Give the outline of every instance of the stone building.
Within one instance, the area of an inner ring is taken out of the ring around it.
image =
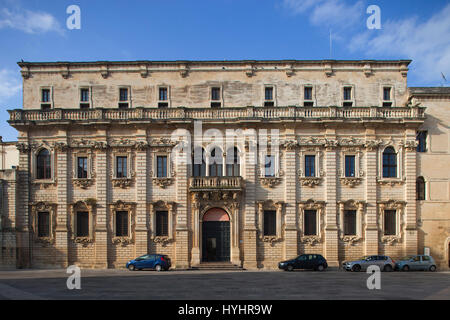
[[[442,186],[446,185],[448,206],[448,164],[440,162],[446,176],[418,166],[424,161],[442,161],[439,152],[448,152],[448,130],[444,122],[438,130],[434,125],[449,99],[434,101],[435,95],[407,87],[408,60],[321,61],[160,61],[19,63],[23,79],[23,109],[10,110],[10,124],[19,131],[17,147],[20,152],[15,207],[3,213],[17,248],[16,267],[39,267],[77,265],[96,268],[123,267],[127,260],[146,253],[168,254],[176,268],[187,268],[211,261],[227,261],[246,268],[276,268],[279,261],[303,253],[319,253],[325,256],[330,266],[338,266],[342,261],[372,254],[385,254],[395,258],[421,252],[427,245],[439,258],[440,268],[448,267],[448,210],[435,215],[432,211],[444,198]],[[417,133],[429,125],[428,139],[437,133],[436,152],[418,153],[425,139],[416,140]],[[416,201],[416,188],[418,175],[423,176],[433,201]],[[428,102],[435,105],[436,118],[429,119],[426,113]]]

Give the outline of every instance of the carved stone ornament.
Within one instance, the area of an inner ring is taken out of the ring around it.
[[[164,177],[166,178],[155,177],[157,178],[153,178],[153,183],[157,185],[163,189],[164,189],[173,183],[174,178],[170,178]]]
[[[28,153],[31,149],[30,145],[26,143],[18,143],[17,142],[16,147],[19,151],[21,153]]]
[[[283,178],[277,177],[260,177],[260,182],[263,186],[268,188],[272,188],[281,183],[282,179]]]
[[[326,143],[326,139],[322,138],[313,137],[309,136],[311,137],[300,138],[298,142],[299,145],[302,146],[324,146]]]
[[[295,140],[286,140],[281,143],[281,147],[285,148],[290,151],[295,150],[299,145],[297,141]]]
[[[349,188],[353,188],[357,185],[361,184],[362,180],[362,178],[358,177],[341,177],[340,180],[342,184],[351,187]]]
[[[95,141],[83,139],[79,140],[75,140],[71,142],[70,146],[73,148],[88,148],[98,150],[103,150],[107,149],[108,146],[106,142],[102,141]]]
[[[415,152],[417,150],[418,142],[417,140],[408,140],[406,141],[401,141],[399,144],[399,145],[404,147],[406,151],[411,151]]]
[[[264,236],[262,236],[261,239],[264,243],[265,242],[270,243],[272,245],[277,242],[280,242],[282,239],[283,238],[279,238],[275,235],[269,235],[271,236],[266,235]]]
[[[321,237],[316,235],[312,236],[304,236],[301,238],[301,242],[309,245],[312,246],[321,242]]]
[[[76,178],[72,180],[74,181],[73,182],[74,186],[84,189],[86,189],[93,185],[93,179],[84,178],[86,179],[79,178]]]
[[[316,186],[320,185],[320,184],[323,179],[320,177],[299,177],[299,180],[302,186],[313,188]]]
[[[369,140],[365,142],[364,146],[367,150],[371,151],[376,150],[379,146],[383,144],[383,141],[381,140]]]
[[[381,185],[384,185],[392,187],[397,185],[401,185],[405,183],[406,182],[406,178],[400,179],[379,178],[377,178],[377,179],[377,183]]]
[[[123,246],[128,246],[126,245],[132,244],[134,243],[134,239],[127,237],[115,237],[112,239],[112,243],[115,244],[119,244]]]
[[[170,243],[173,242],[173,239],[169,239],[169,237],[167,236],[156,236],[155,238],[154,236],[153,242],[162,244],[162,246],[165,246]]]
[[[361,240],[362,238],[356,235],[346,235],[341,238],[342,241],[348,243],[349,245],[353,245],[357,242]]]
[[[123,188],[123,189],[128,188],[132,185],[133,179],[129,178],[113,178],[112,181],[112,183],[114,187],[118,187]]]
[[[87,237],[77,237],[72,240],[76,243],[81,244],[85,247],[89,245],[90,244],[94,243],[95,240],[93,238]]]
[[[400,243],[401,241],[401,236],[393,235],[383,235],[381,239],[382,242],[392,246],[393,245],[396,243]]]

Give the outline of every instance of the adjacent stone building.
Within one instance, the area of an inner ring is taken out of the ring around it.
[[[19,63],[24,80],[23,109],[10,110],[10,124],[19,131],[17,147],[20,152],[17,185],[15,207],[2,212],[8,218],[8,237],[16,241],[16,267],[40,267],[76,265],[95,268],[124,267],[127,260],[146,253],[168,254],[176,268],[186,268],[212,261],[227,261],[246,268],[276,268],[279,261],[303,253],[319,253],[325,256],[330,266],[365,255],[384,254],[395,258],[423,252],[424,247],[430,247],[441,268],[448,268],[448,209],[438,205],[449,200],[449,169],[440,153],[448,153],[448,118],[437,115],[448,106],[448,96],[427,95],[434,89],[407,88],[408,60],[322,61],[160,61]],[[417,201],[418,176],[424,177],[429,197]],[[440,164],[441,173],[420,166],[426,161]],[[430,152],[417,152],[429,138]],[[433,104],[432,119],[427,112],[428,103]],[[428,135],[425,139],[418,132],[428,130]]]

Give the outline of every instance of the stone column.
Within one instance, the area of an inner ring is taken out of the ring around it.
[[[108,195],[108,191],[109,169],[110,161],[108,161],[108,151],[106,143],[106,133],[104,132],[103,142],[99,143],[95,153],[96,161],[96,186],[97,200],[96,217],[97,219],[95,233],[95,268],[108,268],[108,249],[110,238],[108,235],[108,229],[107,225],[109,220],[108,215],[109,210],[108,205],[109,198]]]
[[[141,133],[141,140],[142,145],[138,145],[136,152],[136,189],[135,187],[136,195],[136,213],[135,244],[136,256],[140,256],[148,253],[148,238],[147,221],[148,217],[147,208],[147,180],[148,174],[147,162],[148,150],[146,142],[142,140],[145,139],[145,133]]]
[[[57,182],[57,221],[56,228],[55,249],[57,253],[55,256],[57,260],[53,262],[62,267],[68,267],[68,231],[67,227],[68,207],[69,200],[68,195],[68,181],[70,176],[68,173],[69,164],[68,159],[68,149],[67,142],[63,142],[59,147],[55,148],[57,161],[56,160],[57,172],[55,170]]]
[[[365,234],[365,255],[374,255],[378,254],[379,247],[378,246],[379,240],[378,225],[377,196],[377,158],[378,146],[374,141],[374,129],[368,129],[365,131],[371,135],[366,136],[366,155],[365,153],[366,161],[366,203],[365,226],[364,232]]]
[[[199,222],[200,216],[200,204],[197,193],[192,196],[191,208],[193,217],[193,244],[191,262],[191,266],[197,265],[200,264],[200,220]]]
[[[257,268],[257,241],[256,214],[256,178],[256,153],[246,143],[245,166],[245,176],[246,180],[245,199],[245,208],[243,242],[244,240],[243,267],[246,268],[253,269]]]
[[[189,206],[188,191],[188,165],[187,158],[189,155],[185,152],[180,151],[176,158],[177,163],[173,164],[176,168],[177,173],[175,178],[176,182],[176,200],[177,204],[176,213],[176,231],[175,238],[176,242],[175,253],[176,258],[175,267],[181,269],[189,268],[189,261],[190,243],[188,223]]]
[[[233,237],[232,238],[231,261],[232,263],[241,266],[239,240],[240,239],[239,232],[240,226],[239,222],[240,218],[240,206],[239,202],[235,201],[237,202],[233,202],[231,206],[232,210],[233,223],[232,227],[233,227],[232,233]]]
[[[284,158],[285,158],[285,217],[284,221],[285,225],[284,254],[283,259],[287,259],[295,257],[298,255],[298,232],[296,215],[297,187],[298,180],[297,176],[296,159],[296,150],[297,144],[296,143],[286,147]]]
[[[416,207],[417,203],[416,198],[416,185],[417,173],[416,167],[417,163],[416,144],[416,140],[408,140],[405,149],[405,173],[406,177],[405,198],[406,202],[405,213],[405,228],[404,255],[413,255],[418,254],[418,237],[417,222]],[[409,139],[414,139],[415,131],[414,129],[413,136]]]
[[[326,193],[325,226],[325,255],[329,266],[337,267],[339,266],[338,247],[338,237],[337,214],[337,200],[336,195],[337,191],[336,187],[337,173],[336,166],[337,168],[337,153],[334,144],[326,147],[325,169],[326,173]]]

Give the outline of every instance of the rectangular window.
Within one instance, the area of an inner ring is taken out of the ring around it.
[[[346,155],[345,158],[345,177],[355,177],[355,156],[353,155]]]
[[[275,156],[271,155],[266,155],[265,158],[265,177],[274,177],[275,175]]]
[[[265,210],[264,213],[264,235],[267,236],[276,235],[276,211],[272,210]]]
[[[116,236],[120,237],[123,236],[128,236],[128,211],[116,211]]]
[[[344,215],[344,235],[356,235],[356,216],[357,218],[356,210],[345,210]]]
[[[42,92],[41,101],[42,102],[50,102],[50,89],[42,89],[41,94]]]
[[[343,92],[343,100],[346,101],[352,100],[352,87],[344,87]]]
[[[305,158],[305,177],[315,177],[315,155],[306,155]]]
[[[167,177],[167,156],[157,156],[157,177]]]
[[[384,235],[396,235],[396,211],[394,210],[385,210],[384,213]]]
[[[87,157],[78,157],[77,160],[78,164],[77,173],[77,178],[82,179],[86,179],[88,176],[88,161]]]
[[[218,87],[214,87],[212,88],[211,89],[211,100],[215,101],[219,101],[221,99],[220,94],[220,88]]]
[[[156,236],[168,236],[168,211],[156,211]]]
[[[130,100],[128,98],[128,88],[120,88],[119,99],[119,101],[126,101]]]
[[[86,88],[82,88],[80,91],[80,101],[83,102],[89,102],[89,89]]]
[[[316,214],[317,214],[316,210],[305,210],[304,213],[304,229],[305,227],[304,234],[306,236],[313,235],[317,235],[317,219]]]
[[[50,217],[49,212],[38,212],[38,237],[49,237],[50,235]]]
[[[127,157],[125,156],[119,156],[117,157],[116,158],[116,178],[126,178],[127,176]]]
[[[273,87],[265,87],[265,100],[268,101],[272,101],[273,99]]]
[[[76,236],[79,237],[88,237],[89,235],[89,212],[77,212],[76,231]]]
[[[166,87],[160,87],[159,90],[159,101],[167,101],[168,99],[168,88]]]
[[[312,100],[312,87],[305,87],[304,90],[304,100]]]
[[[427,143],[426,145],[427,139],[427,131],[418,131],[416,137],[417,142],[418,140],[417,151],[418,152],[426,152],[427,150]]]
[[[383,100],[386,101],[390,101],[391,99],[391,88],[389,87],[384,87],[383,90]]]

